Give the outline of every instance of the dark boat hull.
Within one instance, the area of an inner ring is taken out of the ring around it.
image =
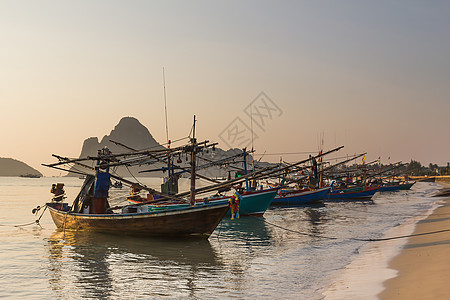
[[[327,195],[330,191],[331,187],[327,187],[321,189],[303,192],[301,191],[286,193],[281,193],[275,197],[276,198],[272,201],[272,205],[300,205],[311,204],[320,202],[327,197]]]
[[[328,193],[328,197],[327,199],[328,201],[349,200],[370,200],[378,190],[378,188],[370,188],[365,190],[359,191],[353,191],[347,192],[339,191],[339,190]]]
[[[379,191],[382,192],[386,192],[402,190],[408,190],[416,183],[414,182],[412,183],[406,183],[394,185],[386,185],[379,188]]]
[[[81,230],[103,232],[124,235],[157,236],[162,237],[187,236],[199,236],[208,237],[214,230],[225,215],[228,210],[228,204],[199,206],[161,212],[134,213],[126,214],[104,214],[92,215],[68,212],[56,209],[52,203],[47,204],[54,222],[57,227],[63,230]]]

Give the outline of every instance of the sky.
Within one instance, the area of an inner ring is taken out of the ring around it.
[[[450,159],[450,1],[440,1],[139,1],[91,0],[69,1],[0,0],[0,156],[21,160],[48,176],[57,174],[40,164],[53,162],[52,153],[73,157],[79,157],[85,138],[107,136],[123,116],[136,117],[161,144],[166,141],[164,99],[167,103],[168,135],[173,140],[188,136],[195,114],[198,138],[218,142],[222,148],[252,146],[262,160],[273,161],[303,159],[307,153],[344,145],[338,156],[367,152],[366,161],[381,158],[382,163],[416,160],[425,165],[432,163],[445,166]]]

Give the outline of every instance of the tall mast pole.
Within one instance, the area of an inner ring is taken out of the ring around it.
[[[165,120],[166,134],[167,144],[168,144],[167,148],[170,149],[171,143],[170,139],[169,141],[168,121],[167,107],[166,90],[165,74],[165,70],[163,66],[163,82],[164,100]],[[170,181],[172,178],[173,172],[171,164],[171,155],[169,151],[167,152],[168,172],[168,177]]]
[[[190,199],[190,203],[192,207],[195,203],[195,183],[196,177],[195,173],[196,169],[196,146],[195,129],[196,117],[194,114],[193,132],[191,142],[192,146],[191,153],[191,180]]]
[[[167,109],[166,92],[165,75],[165,71],[163,66],[163,81],[164,99],[165,116],[166,134],[167,143],[169,143],[169,148],[170,146],[169,136],[168,127],[168,122]]]

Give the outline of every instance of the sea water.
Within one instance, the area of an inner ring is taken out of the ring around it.
[[[391,249],[390,255],[397,253],[401,243],[386,243],[361,241],[403,233],[399,229],[426,215],[438,199],[429,196],[440,186],[434,183],[417,183],[408,191],[375,194],[371,201],[338,202],[312,206],[270,208],[263,217],[243,217],[234,220],[224,219],[208,240],[188,239],[168,239],[127,237],[96,233],[58,231],[46,211],[38,224],[33,223],[42,211],[36,216],[31,213],[32,208],[45,203],[50,197],[51,183],[64,182],[69,204],[76,196],[83,181],[77,178],[18,178],[0,177],[0,297],[36,299],[50,298],[55,299],[122,299],[187,298],[191,299],[274,298],[317,299],[332,298],[337,285],[345,286],[356,278],[342,271],[360,261],[360,272],[355,273],[361,281],[361,274],[368,275],[365,288],[357,289],[351,296],[363,298],[374,291],[373,286],[380,286],[382,281],[395,275],[389,270],[376,277],[371,277],[374,249],[381,247]],[[111,201],[114,205],[124,204],[121,199],[128,194],[128,189],[111,189]],[[148,186],[158,189],[162,180],[154,178],[139,179]],[[189,184],[187,180],[182,188],[187,188]]]

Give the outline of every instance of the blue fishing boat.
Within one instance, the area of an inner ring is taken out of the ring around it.
[[[368,188],[366,189],[362,188],[340,189],[336,189],[329,192],[327,196],[327,201],[350,200],[370,200],[378,190],[378,187],[371,187],[373,188]]]
[[[301,205],[318,203],[325,199],[330,191],[332,187],[325,187],[320,189],[312,190],[290,190],[292,191],[280,190],[280,191],[272,202],[272,205]]]

